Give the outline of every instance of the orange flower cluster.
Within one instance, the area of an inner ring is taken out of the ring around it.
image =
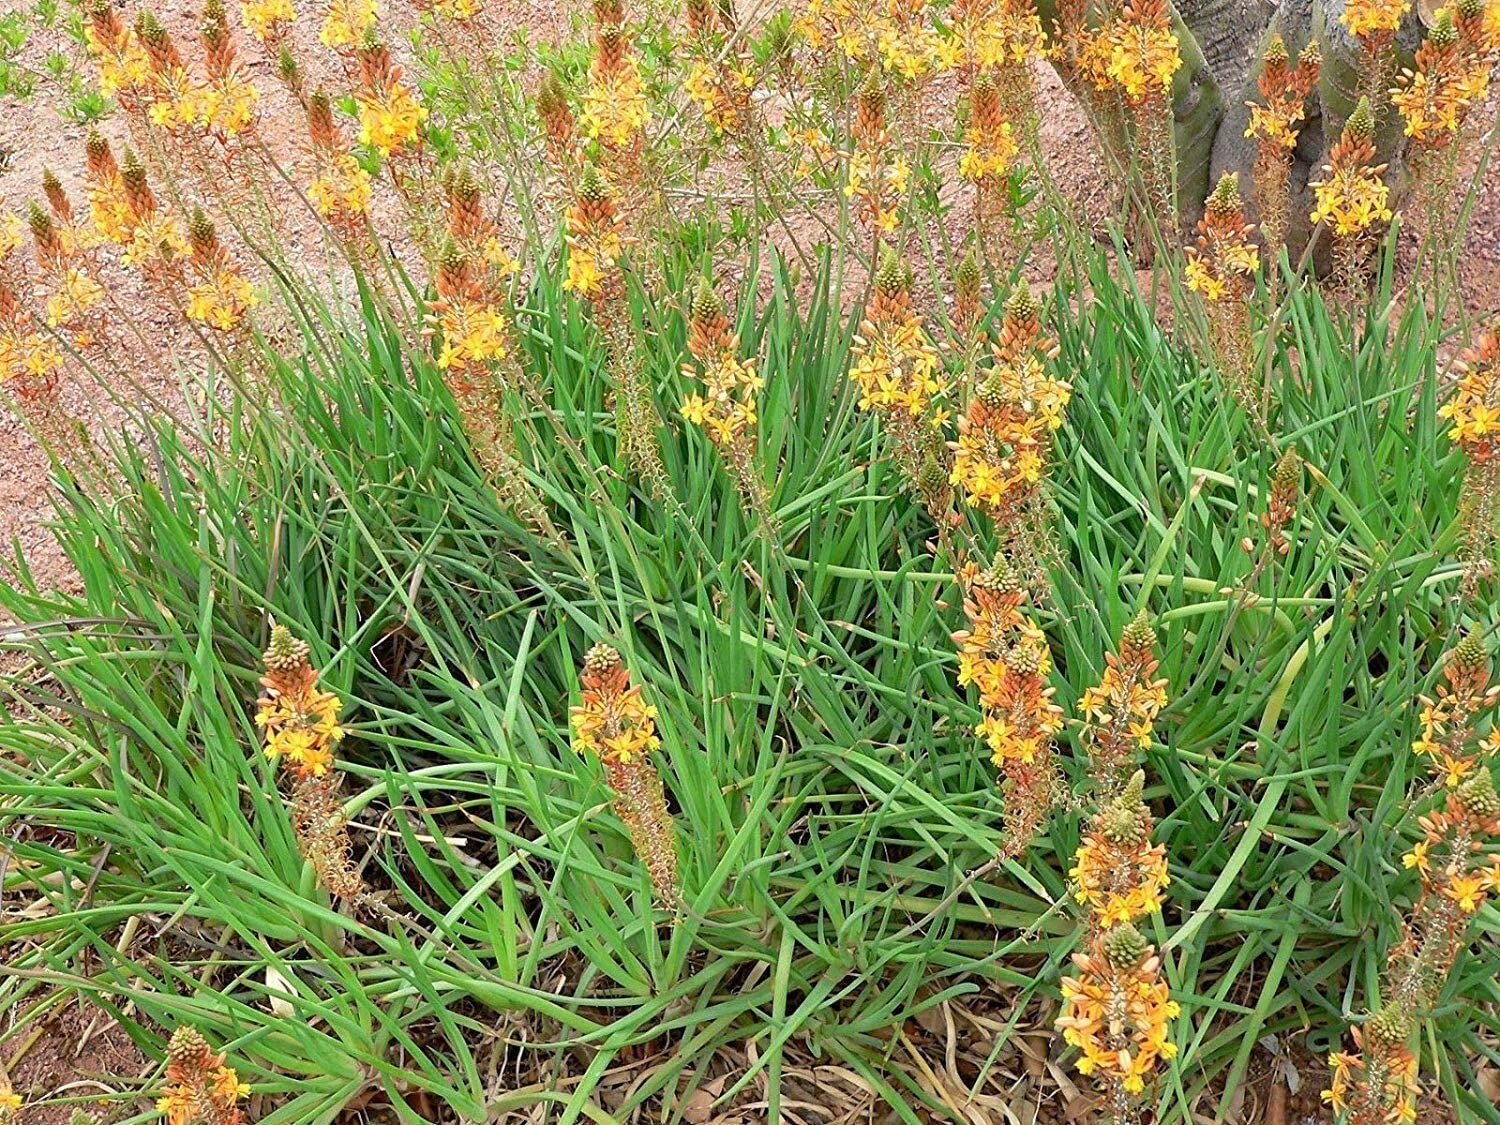
[[[594,54],[590,72],[590,84],[583,97],[583,110],[579,123],[584,134],[625,166],[633,164],[644,145],[644,130],[652,118],[634,55],[631,33],[625,25],[622,0],[594,0],[593,8],[595,21]]]
[[[28,225],[32,235],[40,278],[40,289],[46,292],[46,320],[49,327],[71,331],[76,346],[87,347],[94,333],[84,325],[99,321],[93,312],[104,298],[103,289],[94,276],[97,266],[90,251],[94,241],[93,234],[79,223],[67,193],[50,169],[43,168],[42,183],[47,203],[46,211],[33,200],[28,209]]]
[[[130,203],[126,197],[123,176],[107,140],[96,130],[90,130],[85,143],[86,154],[87,190],[91,221],[100,238],[109,243],[123,245],[128,243],[135,222]]]
[[[851,350],[854,361],[849,374],[861,391],[860,407],[892,415],[904,415],[913,419],[925,416],[934,398],[944,390],[938,375],[938,355],[910,301],[910,281],[893,251],[885,247],[873,295]]]
[[[433,270],[436,299],[430,302],[427,332],[439,339],[437,362],[444,373],[471,447],[498,498],[519,515],[550,534],[555,531],[546,510],[525,475],[505,397],[512,368],[504,363],[513,352],[513,323],[508,306],[507,282],[520,266],[503,244],[497,224],[487,215],[480,186],[471,168],[459,165],[443,178],[448,219],[446,237]]]
[[[946,41],[933,22],[930,0],[891,0],[881,3],[869,3],[858,0],[810,0],[798,26],[804,36],[817,49],[832,42],[848,61],[861,65],[873,64],[902,81],[913,82],[953,63],[952,41]]]
[[[579,177],[575,197],[566,214],[567,274],[563,287],[591,301],[597,310],[622,293],[624,282],[619,269],[619,260],[623,250],[623,224],[612,188],[594,164],[586,161]]]
[[[976,71],[1020,66],[1047,54],[1046,36],[1033,0],[955,0],[948,14],[955,45],[948,50],[955,55],[953,61],[961,70]]]
[[[200,280],[188,290],[187,319],[223,332],[229,332],[241,326],[249,310],[258,304],[258,297],[218,239],[214,225],[201,210],[196,210],[187,226],[192,265]]]
[[[199,121],[200,90],[197,80],[190,72],[171,35],[151,10],[143,9],[137,16],[135,34],[145,53],[148,65],[148,75],[144,90],[148,118],[153,125],[169,130],[175,130],[192,126]]]
[[[1488,656],[1478,639],[1471,636],[1457,646],[1444,668],[1443,679],[1436,687],[1436,698],[1421,697],[1421,736],[1412,744],[1415,753],[1430,759],[1435,772],[1450,789],[1473,774],[1483,759],[1500,752],[1500,731],[1492,731],[1481,742],[1477,738],[1474,722],[1500,699],[1500,685],[1490,686]]]
[[[279,625],[272,628],[270,644],[264,655],[266,672],[260,681],[264,690],[257,704],[256,724],[263,730],[267,758],[284,761],[287,770],[299,779],[325,776],[334,766],[333,749],[346,733],[338,721],[343,704],[337,695],[318,689],[318,672],[310,664],[310,649],[306,642],[296,640],[288,629]]]
[[[1052,662],[1045,637],[1022,610],[1027,598],[1025,587],[1003,556],[984,569],[968,562],[958,570],[968,628],[952,634],[959,651],[958,683],[977,688],[982,716],[974,731],[984,742],[1002,776],[1007,831],[1006,854],[1018,855],[1025,851],[1056,800],[1059,781],[1052,743],[1062,724],[1062,710],[1053,703],[1054,690],[1047,683]]]
[[[142,43],[134,30],[125,26],[111,0],[88,0],[86,11],[88,21],[84,29],[86,47],[97,68],[100,88],[104,94],[116,97],[124,110],[134,111],[139,109],[151,79],[151,66]]]
[[[1233,396],[1257,417],[1263,419],[1264,409],[1255,379],[1255,350],[1250,315],[1260,251],[1251,238],[1254,227],[1246,221],[1236,173],[1225,173],[1207,200],[1203,217],[1198,222],[1196,244],[1187,247],[1184,274],[1187,288],[1201,296],[1208,330],[1206,346]]]
[[[127,265],[139,267],[155,284],[171,287],[180,282],[180,263],[191,251],[181,225],[175,217],[160,207],[148,181],[146,169],[133,150],[127,148],[120,169],[120,183],[130,219],[128,234],[123,244],[122,260]]]
[[[198,121],[213,134],[226,141],[250,130],[253,126],[260,93],[237,60],[234,39],[229,28],[222,0],[206,0],[203,11],[202,39],[206,80],[199,93]]]
[[[1009,173],[1019,151],[1010,123],[1006,121],[1001,105],[1001,90],[993,75],[982,70],[974,81],[970,98],[970,111],[965,150],[958,163],[961,178],[980,186],[981,190],[995,188]]]
[[[910,182],[910,167],[905,158],[895,152],[886,123],[887,99],[879,71],[872,68],[859,91],[853,132],[854,146],[848,157],[845,196],[856,201],[856,217],[873,230],[889,234],[901,224],[901,210]]]
[[[1140,1120],[1135,1105],[1159,1063],[1175,1057],[1178,1047],[1168,1040],[1171,1021],[1181,1013],[1162,978],[1160,956],[1134,925],[1122,924],[1091,940],[1089,951],[1073,954],[1076,975],[1062,978],[1063,1013],[1055,1021],[1066,1042],[1081,1052],[1076,1064],[1080,1073],[1093,1077],[1107,1089],[1105,1107],[1116,1123]]]
[[[157,1110],[164,1115],[170,1125],[243,1125],[248,1120],[238,1104],[250,1094],[250,1087],[241,1081],[233,1068],[226,1066],[224,1053],[214,1054],[201,1034],[190,1026],[182,1025],[175,1030],[168,1043],[166,1076],[168,1083],[157,1103]]]
[[[1470,634],[1446,658],[1436,700],[1423,698],[1422,735],[1413,748],[1430,761],[1434,779],[1444,786],[1443,807],[1417,819],[1423,836],[1403,859],[1405,867],[1419,871],[1422,890],[1408,920],[1404,940],[1392,952],[1383,983],[1386,1005],[1353,1031],[1356,1051],[1331,1056],[1332,1080],[1324,1096],[1347,1125],[1393,1125],[1414,1120],[1418,1063],[1407,1047],[1416,1019],[1427,1013],[1443,991],[1451,969],[1466,947],[1472,919],[1490,894],[1500,889],[1500,855],[1484,856],[1485,845],[1500,837],[1500,802],[1491,773],[1500,749],[1500,735],[1479,736],[1477,721],[1500,700],[1500,685],[1492,685],[1490,654],[1478,636]]]
[[[1453,369],[1458,378],[1454,393],[1439,411],[1439,416],[1449,421],[1448,439],[1462,450],[1470,464],[1464,479],[1462,518],[1467,532],[1467,551],[1470,557],[1470,586],[1488,566],[1496,532],[1497,510],[1500,506],[1500,326],[1491,326],[1475,345],[1462,353]]]
[[[1455,24],[1463,51],[1475,64],[1487,61],[1492,69],[1500,63],[1500,5],[1493,0],[1457,0],[1453,7]]]
[[[283,42],[296,16],[293,0],[240,0],[240,12],[246,27],[255,38],[273,48]]]
[[[372,146],[386,157],[400,154],[420,144],[422,127],[429,113],[411,86],[405,82],[401,68],[395,66],[387,49],[378,43],[366,43],[357,50],[357,57],[360,85],[354,94],[359,110],[359,142]]]
[[[751,95],[757,82],[754,56],[740,44],[727,45],[728,38],[736,32],[732,4],[715,0],[689,0],[687,7],[688,25],[693,38],[689,46],[693,61],[684,84],[687,93],[700,107],[710,125],[723,134],[732,135],[742,131],[749,122],[752,109]]]
[[[333,895],[355,902],[363,898],[363,882],[351,859],[351,846],[341,800],[342,780],[333,760],[333,750],[346,734],[338,719],[343,705],[338,696],[317,688],[318,672],[310,663],[310,646],[296,638],[282,625],[272,627],[270,643],[264,655],[265,672],[255,720],[264,733],[266,757],[281,761],[294,783],[289,806],[299,847],[323,886]]]
[[[1481,770],[1446,794],[1444,808],[1418,819],[1424,836],[1403,859],[1404,865],[1422,873],[1424,893],[1442,896],[1441,910],[1448,913],[1455,907],[1464,915],[1473,915],[1483,904],[1488,894],[1500,886],[1500,856],[1492,857],[1488,866],[1474,864],[1484,839],[1500,834],[1500,808],[1487,761]],[[1429,915],[1418,924],[1430,934],[1433,930],[1431,911],[1419,905],[1418,916]]]
[[[1322,1098],[1338,1116],[1343,1125],[1409,1125],[1416,1118],[1416,1098],[1418,1091],[1418,1061],[1408,1046],[1414,1027],[1410,1014],[1395,1002],[1369,1016],[1363,1026],[1351,1029],[1356,1051],[1330,1054],[1330,1086],[1322,1092]]]
[[[1464,351],[1455,363],[1456,385],[1451,398],[1439,409],[1439,416],[1450,422],[1449,439],[1463,450],[1468,463],[1464,484],[1461,515],[1467,534],[1466,548],[1471,565],[1467,582],[1470,586],[1489,565],[1496,533],[1497,511],[1500,507],[1500,325],[1493,325],[1482,333],[1474,346]]]
[[[1400,25],[1403,16],[1411,10],[1410,0],[1347,0],[1340,15],[1340,22],[1373,53],[1390,45]]]
[[[1257,140],[1257,154],[1253,169],[1253,180],[1262,233],[1273,266],[1285,243],[1290,216],[1289,183],[1294,149],[1308,99],[1317,88],[1321,67],[1321,55],[1317,40],[1310,40],[1299,54],[1296,65],[1292,67],[1286,45],[1280,35],[1272,33],[1256,85],[1262,101],[1246,103],[1251,113],[1244,137]],[[1270,280],[1273,288],[1279,280],[1273,268]]]
[[[1251,116],[1244,135],[1280,151],[1295,148],[1300,124],[1306,115],[1306,102],[1317,87],[1321,66],[1321,52],[1316,40],[1309,41],[1293,66],[1285,43],[1279,33],[1273,33],[1267,45],[1257,83],[1260,102],[1246,102]]]
[[[366,231],[373,187],[370,175],[359,163],[334,117],[332,102],[326,93],[318,90],[310,96],[307,103],[309,146],[313,162],[307,194],[317,211],[341,237],[352,239]]]
[[[328,0],[318,38],[325,46],[337,49],[352,50],[361,47],[378,26],[379,16],[376,0]]]
[[[1162,0],[1127,0],[1120,12],[1099,29],[1094,69],[1095,86],[1102,90],[1114,88],[1131,107],[1169,100],[1175,75],[1182,65],[1179,41],[1172,25],[1170,7]]]
[[[614,797],[614,806],[638,856],[645,864],[659,900],[673,905],[680,899],[675,827],[666,806],[661,778],[646,755],[661,745],[655,729],[656,709],[642,698],[640,685],[630,685],[630,676],[617,650],[601,643],[586,652],[580,677],[581,702],[571,709],[574,748],[581,754],[590,753],[601,762]]]
[[[1143,800],[1144,773],[1137,771],[1117,794],[1094,815],[1075,856],[1075,864],[1070,873],[1075,885],[1075,898],[1089,908],[1092,924],[1105,929],[1141,918],[1160,909],[1169,880],[1165,847],[1149,844],[1153,820]],[[1154,700],[1155,690],[1147,689],[1144,697]],[[1117,764],[1112,761],[1100,766],[1101,770]]]
[[[1042,333],[1039,304],[1023,282],[1008,297],[999,336],[993,348],[993,366],[972,397],[958,427],[950,482],[960,488],[969,505],[984,511],[1004,527],[1013,523],[1044,477],[1053,432],[1060,428],[1072,388],[1049,370],[1058,345]]]
[[[1137,754],[1150,746],[1156,719],[1167,701],[1166,680],[1155,676],[1159,663],[1155,655],[1156,635],[1144,610],[1122,630],[1118,652],[1106,654],[1106,667],[1100,683],[1085,690],[1077,706],[1086,723],[1083,735],[1090,757],[1092,775],[1105,793],[1114,792],[1124,781],[1124,771]]]
[[[510,353],[510,321],[504,310],[506,284],[519,266],[502,243],[496,223],[485,214],[481,189],[471,169],[462,166],[445,177],[448,228],[447,241],[434,275],[438,299],[432,303],[434,326],[441,338],[438,366],[460,380],[467,380]]]
[[[1215,189],[1207,198],[1204,216],[1199,220],[1197,244],[1187,248],[1185,278],[1188,288],[1199,293],[1210,304],[1226,301],[1242,306],[1253,291],[1253,277],[1259,266],[1259,251],[1251,237],[1254,227],[1245,221],[1244,206],[1239,191],[1237,173],[1224,173]]]
[[[1482,333],[1477,343],[1462,354],[1454,366],[1457,382],[1453,395],[1438,411],[1439,416],[1450,421],[1449,439],[1461,448],[1472,464],[1488,464],[1495,461],[1500,453],[1500,323]]]
[[[1348,120],[1324,170],[1325,179],[1308,184],[1315,192],[1316,207],[1311,216],[1312,223],[1327,222],[1337,239],[1352,242],[1368,236],[1378,224],[1390,221],[1389,190],[1381,178],[1387,166],[1375,163],[1374,116],[1369,100],[1363,97]]]
[[[643,699],[641,686],[629,684],[629,674],[616,650],[603,644],[592,647],[585,657],[581,680],[583,691],[580,705],[571,709],[575,749],[580,753],[591,753],[606,765],[629,765],[641,762],[647,754],[661,746],[655,728],[656,709]]]
[[[1091,818],[1071,871],[1077,900],[1089,908],[1086,930],[1087,951],[1074,954],[1077,975],[1063,980],[1064,1009],[1056,1022],[1067,1043],[1081,1051],[1077,1064],[1080,1073],[1093,1076],[1104,1087],[1107,1107],[1118,1122],[1139,1120],[1133,1107],[1159,1063],[1176,1055],[1176,1045],[1168,1041],[1170,1021],[1180,1013],[1161,977],[1160,959],[1134,923],[1160,909],[1169,879],[1164,846],[1149,844],[1153,821],[1143,799],[1144,773],[1138,772]],[[1155,692],[1148,688],[1144,702],[1155,700]]]
[[[910,300],[910,278],[893,251],[884,247],[873,293],[851,348],[850,378],[860,390],[859,407],[877,413],[894,445],[894,460],[909,483],[928,499],[936,517],[944,506],[946,450],[940,432],[946,414],[933,403],[945,390],[936,350]]]
[[[23,224],[18,215],[0,208],[0,381],[17,380],[17,391],[24,397],[43,397],[55,390],[57,374],[62,365],[62,357],[51,335],[22,304],[18,288],[20,272],[13,258],[22,238]]]
[[[694,362],[683,366],[683,374],[702,383],[705,392],[689,394],[682,405],[682,417],[703,429],[731,463],[748,462],[755,443],[755,429],[758,419],[756,395],[764,386],[764,380],[757,372],[753,360],[740,359],[740,338],[732,332],[724,305],[707,277],[701,283],[691,309],[687,348]]]

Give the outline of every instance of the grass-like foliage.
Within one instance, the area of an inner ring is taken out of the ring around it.
[[[1067,873],[1079,835],[1077,813],[1060,814],[1026,856],[967,886],[964,875],[999,851],[1001,798],[954,679],[952,583],[923,544],[932,529],[876,449],[876,428],[845,381],[850,343],[829,269],[794,290],[783,273],[765,278],[772,295],[737,326],[763,366],[774,532],[743,517],[732,480],[697,427],[660,430],[674,500],[659,502],[622,478],[589,325],[552,277],[538,278],[521,318],[525,359],[556,407],[523,419],[523,456],[563,535],[546,536],[508,514],[476,467],[439,371],[407,345],[380,301],[308,311],[303,352],[279,363],[260,395],[212,395],[189,422],[151,420],[112,449],[110,499],[60,476],[57,533],[81,577],[78,594],[50,594],[25,581],[0,593],[28,665],[8,680],[0,826],[14,841],[5,888],[47,904],[7,929],[25,947],[0,986],[23,1022],[60,988],[105,1006],[145,1045],[184,1022],[228,1049],[274,1122],[322,1121],[373,1093],[415,1121],[426,1095],[469,1121],[548,1104],[559,1120],[618,1120],[645,1106],[681,1106],[731,1048],[750,1060],[713,1089],[779,1113],[784,1071],[820,1059],[846,1068],[903,1120],[918,1121],[942,1096],[908,1054],[921,1012],[972,1009],[1013,1028],[1047,1008],[1077,937]],[[1148,758],[1148,793],[1171,864],[1171,897],[1152,934],[1183,1016],[1172,1034],[1181,1051],[1160,1091],[1163,1119],[1181,1120],[1243,1081],[1259,1039],[1284,1034],[1331,1047],[1379,974],[1417,880],[1401,867],[1417,695],[1436,677],[1462,567],[1450,561],[1460,475],[1433,420],[1437,333],[1421,308],[1351,326],[1309,289],[1290,301],[1279,365],[1303,357],[1282,408],[1308,476],[1290,551],[1261,569],[1240,540],[1255,537],[1277,459],[1243,415],[1224,409],[1219,384],[1165,336],[1142,295],[1113,281],[1099,260],[1083,317],[1066,287],[1045,307],[1075,392],[1055,471],[1054,682],[1068,712],[1136,611],[1153,611],[1171,700]],[[345,698],[354,852],[379,909],[334,910],[300,856],[251,716],[271,620],[310,640],[325,685]],[[681,908],[657,905],[592,763],[570,750],[566,716],[585,649],[615,645],[657,709],[661,766],[681,848]],[[1494,943],[1461,961],[1423,1035],[1423,1061],[1469,1120],[1500,1120],[1472,1083],[1475,1060],[1493,1057]],[[648,376],[663,402],[682,399],[683,311],[635,296],[631,308],[658,340]],[[971,1088],[981,1093],[1015,1048],[999,1033]],[[601,1109],[601,1082],[633,1065],[638,1079]]]

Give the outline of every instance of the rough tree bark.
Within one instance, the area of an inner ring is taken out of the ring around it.
[[[1184,224],[1196,221],[1209,190],[1224,171],[1240,172],[1242,184],[1250,184],[1256,144],[1243,136],[1249,116],[1246,103],[1257,98],[1258,65],[1272,32],[1281,34],[1293,59],[1309,40],[1318,40],[1324,60],[1318,95],[1310,100],[1293,161],[1291,189],[1292,222],[1287,244],[1295,255],[1306,242],[1312,203],[1307,181],[1316,178],[1356,101],[1362,49],[1340,21],[1344,0],[1175,0],[1175,14],[1183,61],[1173,91],[1179,204]],[[1391,164],[1390,178],[1398,196],[1406,179],[1398,156],[1403,147],[1400,120],[1388,110],[1379,117],[1377,149]],[[1409,65],[1423,31],[1416,13],[1406,16],[1396,42],[1397,67]],[[1037,0],[1044,27],[1057,18],[1057,0]]]

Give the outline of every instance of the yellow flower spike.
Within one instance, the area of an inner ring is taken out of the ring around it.
[[[1161,1062],[1176,1056],[1176,1046],[1166,1040],[1171,1022],[1179,1013],[1179,1006],[1170,999],[1166,983],[1161,978],[1161,963],[1152,946],[1132,924],[1121,923],[1093,937],[1087,952],[1074,954],[1073,960],[1078,975],[1062,979],[1063,1010],[1055,1022],[1068,1044],[1080,1051],[1076,1069],[1104,1086],[1113,1105],[1134,1103]]]
[[[597,758],[605,768],[606,778],[614,796],[614,807],[649,875],[658,898],[665,904],[675,905],[680,897],[675,826],[666,806],[660,777],[646,756],[661,745],[655,729],[656,709],[644,700],[640,686],[630,684],[630,675],[616,649],[600,643],[586,652],[580,676],[581,701],[570,710],[574,749]]]
[[[623,222],[616,204],[614,190],[593,163],[586,162],[580,174],[575,197],[565,216],[568,271],[564,288],[598,304],[618,291],[623,282],[618,272],[618,260],[623,250]]]
[[[1337,237],[1348,239],[1363,236],[1378,224],[1389,222],[1393,216],[1388,204],[1390,190],[1380,177],[1387,166],[1375,164],[1373,113],[1368,99],[1362,99],[1345,126],[1339,142],[1332,151],[1329,164],[1325,166],[1325,179],[1309,183],[1315,194],[1316,206],[1311,216],[1312,223],[1326,222]]]
[[[240,7],[241,16],[248,30],[259,41],[274,45],[282,40],[296,15],[293,0],[241,0]]]
[[[1410,0],[1347,0],[1340,15],[1340,22],[1355,36],[1364,42],[1387,41],[1399,28],[1403,16],[1412,10]]]
[[[225,1055],[213,1053],[204,1037],[189,1025],[179,1025],[171,1036],[167,1048],[166,1086],[157,1101],[157,1109],[165,1115],[170,1125],[189,1125],[193,1122],[211,1122],[215,1125],[245,1125],[247,1119],[238,1104],[250,1094],[250,1087],[239,1079],[234,1069],[225,1065]]]
[[[970,121],[966,136],[966,149],[960,159],[959,174],[964,179],[977,184],[1002,180],[1008,173],[1019,151],[1010,123],[1004,119],[1001,104],[1000,88],[991,74],[982,70],[974,83],[970,101]]]
[[[579,124],[585,136],[616,152],[631,152],[640,146],[651,115],[634,54],[631,34],[623,24],[621,11],[616,7],[595,7],[594,53],[590,71],[590,83],[584,94]]]
[[[295,639],[284,626],[273,626],[270,645],[264,655],[266,673],[261,680],[263,688],[255,719],[265,738],[267,756],[273,760],[284,757],[292,774],[320,776],[331,767],[333,748],[345,735],[338,720],[343,704],[337,695],[317,689],[318,672],[311,666],[309,645]]]
[[[1102,1086],[1106,1101],[1120,1112],[1136,1105],[1161,1062],[1175,1056],[1175,1046],[1168,1041],[1169,1024],[1180,1012],[1160,977],[1160,960],[1134,924],[1161,909],[1170,880],[1165,847],[1150,841],[1154,821],[1144,799],[1145,774],[1137,769],[1127,780],[1123,777],[1139,749],[1150,744],[1155,720],[1167,701],[1165,680],[1157,678],[1156,635],[1144,611],[1123,628],[1117,652],[1107,655],[1104,677],[1080,696],[1079,709],[1085,721],[1082,739],[1090,754],[1090,773],[1101,803],[1087,823],[1070,872],[1075,900],[1085,907],[1085,951],[1073,956],[1080,974],[1064,981],[1064,1008],[1056,1023],[1068,1043],[1081,1052],[1076,1068]]]
[[[854,362],[849,374],[861,391],[861,408],[916,417],[924,413],[932,398],[944,389],[939,379],[936,348],[928,340],[920,318],[910,307],[908,284],[899,261],[888,247],[884,249],[874,295],[851,352]]]
[[[292,784],[288,807],[301,853],[316,873],[319,883],[333,895],[355,903],[364,900],[364,885],[351,858],[351,846],[341,796],[342,781],[332,753],[346,733],[339,720],[343,705],[338,695],[317,688],[318,672],[311,664],[309,645],[297,639],[282,625],[272,627],[269,646],[263,656],[265,670],[255,720],[263,735],[267,758],[281,763]],[[227,1087],[230,1077],[218,1076]]]
[[[328,0],[319,34],[319,40],[327,47],[350,50],[360,47],[369,35],[377,29],[379,16],[376,0]]]
[[[1119,15],[1102,29],[1102,39],[1107,46],[1108,56],[1103,65],[1104,74],[1130,104],[1135,105],[1154,100],[1162,100],[1169,97],[1175,75],[1182,65],[1179,42],[1172,28],[1169,9],[1163,0],[1128,0]]]
[[[359,142],[373,147],[387,158],[415,145],[420,141],[422,127],[428,116],[428,110],[420,101],[414,89],[404,81],[402,69],[393,64],[388,49],[377,43],[367,42],[358,49],[360,84],[354,95],[359,111]]]
[[[993,364],[976,389],[959,423],[950,479],[970,506],[984,511],[1003,528],[1016,524],[1044,476],[1055,430],[1061,427],[1072,388],[1048,370],[1057,345],[1042,334],[1036,300],[1022,283],[1007,300],[999,338],[993,350]]]

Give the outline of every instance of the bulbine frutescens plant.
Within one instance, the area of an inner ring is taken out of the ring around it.
[[[405,67],[404,41],[374,4],[246,0],[244,52],[224,8],[205,4],[199,36],[92,3],[88,47],[122,114],[87,140],[87,213],[52,175],[37,202],[0,225],[0,361],[40,430],[63,378],[115,358],[138,328],[104,287],[126,277],[245,387],[244,411],[284,410],[290,427],[387,426],[421,436],[360,468],[396,466],[373,513],[355,480],[328,485],[315,458],[297,462],[315,483],[254,492],[289,499],[271,520],[275,582],[317,551],[282,550],[282,538],[337,524],[347,551],[301,593],[345,607],[309,638],[361,633],[395,601],[434,651],[409,676],[362,671],[360,739],[339,751],[341,701],[321,688],[306,645],[273,631],[260,709],[304,856],[328,893],[361,907],[411,897],[436,934],[423,955],[450,964],[485,1003],[560,1019],[608,1053],[651,1049],[658,1024],[726,1004],[725,1034],[739,1035],[764,1012],[789,1011],[874,1075],[860,997],[817,990],[854,977],[821,935],[870,927],[859,971],[925,989],[937,958],[967,982],[992,971],[965,932],[892,942],[876,914],[918,909],[972,926],[1004,894],[1003,928],[1064,948],[1030,897],[1073,893],[1083,916],[1057,1036],[1118,1121],[1186,1114],[1201,1062],[1223,1037],[1172,1034],[1178,1011],[1151,928],[1202,908],[1185,950],[1232,921],[1214,864],[1240,861],[1185,829],[1201,809],[1240,811],[1264,780],[1230,751],[1253,728],[1279,752],[1278,712],[1325,641],[1325,590],[1343,591],[1370,618],[1399,616],[1362,578],[1384,545],[1299,496],[1303,468],[1335,493],[1322,422],[1412,393],[1406,385],[1321,393],[1338,348],[1308,339],[1324,312],[1284,251],[1293,239],[1292,154],[1319,82],[1319,44],[1268,44],[1249,130],[1260,146],[1249,200],[1232,172],[1209,194],[1195,240],[1178,257],[1173,102],[1189,46],[1170,4],[1062,5],[1055,22],[1026,1],[812,5],[768,23],[718,0],[684,5],[685,40],[638,5],[598,0],[581,49],[462,72],[515,118],[465,111],[437,47]],[[1047,52],[1083,84],[1101,136],[1130,171],[1135,245],[1158,232],[1179,307],[1207,325],[1198,358],[1234,401],[1211,412],[1168,318],[1147,318],[1104,267],[1082,279],[1067,262],[1083,242],[1042,154],[1029,65]],[[1169,590],[1193,628],[1172,679],[1214,678],[1227,728],[1197,698],[1180,719],[1198,741],[1171,769],[1140,770],[1165,701],[1151,626],[1134,620],[1077,708],[1082,756],[1070,767],[1065,706],[1120,591]],[[1472,141],[1490,17],[1468,0],[1441,18],[1387,106],[1423,144]],[[1395,211],[1377,95],[1334,136],[1315,216],[1357,273]],[[1470,465],[1468,527],[1493,529],[1494,336],[1468,350],[1445,414]],[[628,898],[630,855],[597,855],[577,771],[550,756],[567,743],[600,763],[614,813],[675,928]],[[1433,865],[1426,919],[1465,915],[1478,867],[1441,882],[1458,822],[1487,808],[1478,773],[1455,784],[1422,861]],[[1407,1006],[1364,1024],[1365,1060],[1343,1066],[1349,1101],[1374,1070],[1408,1076]],[[975,851],[1027,879],[975,889],[978,913],[949,915],[941,878]],[[1087,772],[1083,840],[1070,862],[1045,848],[1071,776]],[[471,2],[423,4],[423,32],[485,55]],[[290,259],[274,219],[284,209],[314,222],[332,278]],[[364,871],[353,866],[345,813],[396,794]],[[788,934],[772,974],[746,973],[742,1011],[722,999],[719,952],[752,960]],[[1256,535],[1289,573],[1274,605],[1234,568]],[[1246,481],[1241,415],[1255,422],[1254,449],[1286,449],[1258,503]],[[371,335],[324,352],[348,327],[324,295],[353,279]],[[381,357],[336,410],[308,404],[351,363],[365,345]],[[279,97],[305,122],[305,143],[287,155],[259,125]],[[802,229],[780,232],[768,199],[805,208],[826,241],[826,271]],[[579,624],[588,636],[632,637],[630,664],[606,645],[589,649],[566,717]],[[257,90],[242,57],[263,49],[283,87]],[[1471,534],[1470,593],[1484,579],[1492,532]],[[557,951],[568,984],[552,993],[533,975]],[[1381,499],[1339,495],[1341,509],[1374,521]],[[471,760],[484,770],[473,790],[441,788]],[[910,596],[954,580],[962,607]],[[1042,300],[1014,278],[1058,268]],[[1195,1055],[1170,1084],[1158,1081],[1179,1044]],[[1022,260],[1025,239],[1043,234],[1055,261]],[[808,273],[759,271],[772,249]],[[949,699],[953,664],[978,708]],[[1293,837],[1279,820],[1247,856]],[[698,896],[721,931],[699,942]],[[1153,839],[1157,815],[1171,824],[1174,856]],[[596,1018],[601,1003],[631,1012],[612,1029]],[[758,1056],[780,1074],[791,1039]],[[954,274],[952,309],[932,279]],[[1178,1001],[1219,987],[1189,980]]]

